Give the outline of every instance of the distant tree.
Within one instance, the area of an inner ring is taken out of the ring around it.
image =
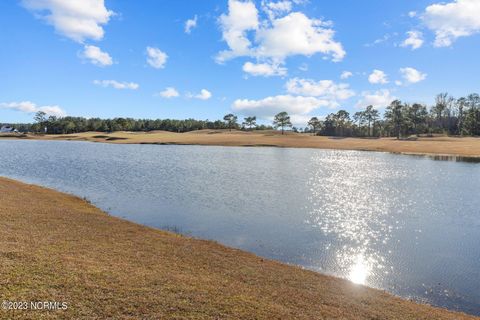
[[[436,123],[436,127],[440,128],[440,132],[451,131],[451,107],[454,101],[454,99],[446,93],[441,93],[436,96],[435,100],[436,102],[431,111]]]
[[[455,106],[457,110],[458,117],[457,128],[457,134],[462,135],[464,134],[464,127],[465,113],[465,109],[467,105],[467,100],[465,97],[461,97],[455,101]]]
[[[230,131],[237,126],[237,116],[236,116],[232,114],[226,114],[223,119],[227,127]]]
[[[316,117],[312,117],[308,122],[308,126],[312,128],[313,134],[314,135],[316,135],[316,131],[321,127],[322,122]]]
[[[281,112],[274,116],[273,125],[276,129],[281,128],[282,136],[284,133],[284,128],[287,127],[292,127],[292,124],[290,120],[290,117],[287,112]]]
[[[42,131],[43,131],[43,129],[47,124],[47,117],[46,113],[42,111],[39,111],[35,114],[34,119],[34,120],[36,123],[37,132]]]
[[[465,125],[464,125],[466,132],[470,135],[480,135],[480,95],[476,94],[471,94],[467,96],[466,101],[468,108],[467,112],[465,116]]]
[[[350,116],[348,112],[344,110],[339,110],[334,116],[335,122],[339,130],[339,135],[344,137],[346,133],[346,129],[351,125]]]
[[[365,112],[364,110],[365,121],[367,122],[368,126],[368,136],[370,136],[374,135],[375,128],[375,124],[379,117],[380,116],[378,110],[376,109],[371,105],[369,105],[370,106],[367,106]],[[373,125],[373,133],[372,130],[372,123]]]
[[[354,123],[357,123],[358,130],[358,134],[356,135],[363,135],[362,129],[364,126],[366,122],[366,112],[364,111],[358,111],[353,115],[353,119]]]
[[[249,116],[251,117],[246,117],[244,118],[244,122],[241,124],[246,128],[251,129],[257,125],[256,122],[256,116]]]
[[[404,124],[404,118],[403,107],[401,101],[397,100],[395,100],[388,106],[385,112],[384,116],[386,120],[394,130],[394,133],[398,140],[399,139],[400,139],[402,127]]]
[[[409,119],[413,126],[413,130],[414,134],[418,135],[420,127],[425,125],[427,120],[428,112],[426,106],[416,103],[415,103],[410,107],[409,107],[407,112],[408,114]]]

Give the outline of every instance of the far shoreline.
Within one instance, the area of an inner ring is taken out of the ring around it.
[[[388,152],[388,153],[437,158],[448,158],[442,160],[448,160],[474,162],[480,162],[480,138],[472,137],[450,137],[446,136],[416,137],[412,139],[398,140],[394,138],[362,138],[315,136],[289,132],[284,135],[277,131],[266,130],[260,131],[199,130],[183,133],[178,133],[162,131],[142,132],[126,132],[122,131],[110,133],[98,132],[89,132],[74,134],[42,135],[0,135],[0,141],[5,139],[34,140],[49,140],[82,141],[119,144],[183,145],[250,147],[308,148],[319,149],[364,151]]]

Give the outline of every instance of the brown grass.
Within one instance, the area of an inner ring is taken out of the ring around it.
[[[20,301],[64,301],[68,303],[67,311],[0,311],[0,319],[22,318],[39,319],[309,319],[475,319],[464,314],[454,313],[400,299],[380,291],[356,285],[346,281],[260,258],[252,254],[222,246],[213,242],[193,239],[134,224],[108,215],[78,198],[43,188],[0,178],[0,295],[3,300]]]
[[[354,138],[340,138],[313,136],[305,134],[289,133],[283,136],[277,131],[255,131],[251,132],[218,130],[201,130],[187,133],[177,133],[158,131],[146,133],[116,132],[109,134],[94,132],[66,135],[28,135],[27,139],[70,140],[75,140],[112,143],[135,144],[141,143],[150,144],[183,144],[206,145],[237,146],[266,146],[335,149],[380,151],[413,154],[452,155],[470,157],[480,157],[480,138],[466,137],[447,137],[443,136],[418,138],[414,140],[397,140],[393,138],[370,139]]]

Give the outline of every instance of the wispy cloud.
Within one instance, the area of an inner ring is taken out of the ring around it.
[[[121,90],[129,89],[132,90],[136,90],[139,88],[139,84],[132,82],[121,82],[114,80],[95,80],[92,82],[96,85],[104,87],[110,87]]]
[[[52,116],[63,117],[67,115],[67,114],[60,106],[56,105],[52,105],[40,106],[30,101],[21,101],[23,102],[18,102],[0,103],[0,109],[8,109],[22,112],[27,113],[35,113],[41,111],[46,113],[47,115]]]

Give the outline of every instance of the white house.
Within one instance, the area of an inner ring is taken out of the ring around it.
[[[9,133],[18,132],[17,130],[10,126],[5,126],[7,125],[0,127],[0,133]]]

